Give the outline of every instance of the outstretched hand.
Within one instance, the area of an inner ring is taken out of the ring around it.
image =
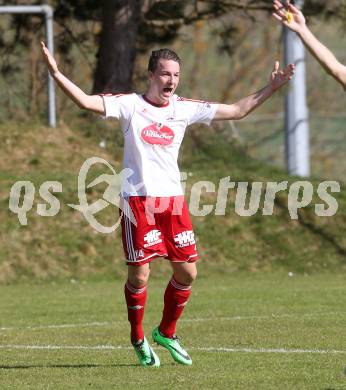
[[[287,1],[284,6],[279,0],[274,0],[273,3],[274,12],[272,14],[273,17],[289,28],[293,31],[297,32],[305,26],[305,18],[301,11]]]
[[[271,87],[274,91],[280,88],[290,80],[293,76],[295,68],[295,64],[289,64],[285,69],[281,70],[279,68],[279,61],[276,61],[274,64],[273,70],[270,77],[270,81],[269,83]]]
[[[49,72],[53,75],[58,72],[58,67],[56,62],[54,58],[51,54],[48,49],[45,45],[43,41],[41,41],[41,49],[43,56],[44,59],[48,67]]]

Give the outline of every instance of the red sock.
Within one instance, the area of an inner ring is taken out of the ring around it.
[[[131,342],[133,343],[139,340],[143,340],[144,334],[142,324],[143,317],[147,294],[147,290],[145,286],[141,288],[137,288],[132,285],[127,281],[124,288],[126,303],[127,303],[128,317],[131,327]]]
[[[191,291],[191,286],[183,285],[175,281],[173,277],[170,281],[167,286],[164,297],[164,303],[163,316],[159,328],[160,332],[166,337],[172,338],[175,333],[176,328],[176,324],[181,315],[190,295]]]

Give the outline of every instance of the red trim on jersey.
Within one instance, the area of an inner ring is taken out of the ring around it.
[[[218,104],[220,103],[207,101],[192,99],[182,97],[178,97],[178,99],[176,100],[181,101],[194,102],[203,103],[214,104]]]
[[[118,97],[126,95],[130,95],[133,93],[122,94],[118,94],[106,93],[102,93],[100,94],[99,95],[99,96],[112,97]]]
[[[166,102],[162,104],[158,104],[152,101],[147,97],[144,95],[142,95],[142,97],[145,101],[153,106],[160,108],[167,107],[169,105],[169,101]]]
[[[189,101],[193,102],[206,103],[206,101],[198,100],[194,99],[190,99],[182,97],[178,97],[178,99],[176,100],[181,101]]]

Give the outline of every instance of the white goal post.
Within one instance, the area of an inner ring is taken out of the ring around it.
[[[45,18],[46,34],[46,39],[47,47],[53,56],[54,54],[53,24],[53,14],[54,12],[52,7],[48,5],[30,6],[19,5],[17,6],[0,6],[0,14],[44,14]],[[48,122],[50,127],[56,127],[56,113],[55,92],[55,88],[54,81],[48,71]]]

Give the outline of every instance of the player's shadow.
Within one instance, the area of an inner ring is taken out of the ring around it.
[[[141,367],[141,365],[139,364],[127,364],[122,363],[118,364],[44,364],[22,365],[0,365],[0,369],[8,370],[15,369],[24,369],[45,368],[77,368],[75,369],[84,368],[104,368],[127,367]],[[170,363],[172,364],[164,364],[167,365],[174,365],[174,363]]]
[[[101,368],[124,367],[132,367],[141,366],[138,364],[36,364],[32,365],[0,365],[0,369],[9,369],[7,370],[14,369],[23,369],[44,368],[97,368],[103,367]]]

